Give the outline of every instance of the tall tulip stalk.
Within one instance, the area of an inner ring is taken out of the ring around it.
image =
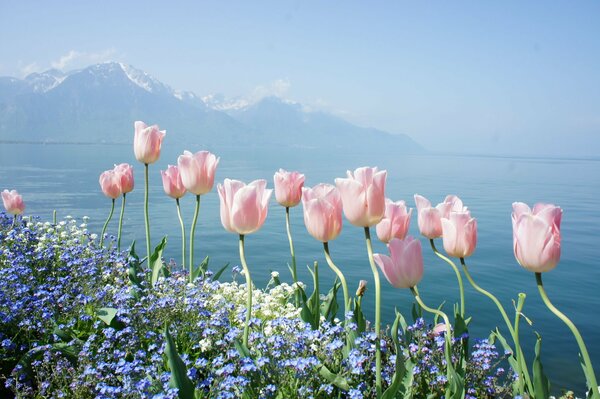
[[[377,337],[376,344],[376,385],[377,397],[380,398],[382,393],[381,364],[381,345],[380,341],[381,317],[380,311],[381,303],[381,294],[379,274],[374,260],[369,227],[377,224],[383,219],[385,212],[385,186],[387,171],[380,171],[376,168],[366,167],[361,167],[352,172],[347,170],[347,178],[335,178],[336,187],[340,190],[344,214],[351,224],[364,228],[365,238],[368,256],[374,278],[375,292],[375,332]]]
[[[149,165],[157,161],[160,156],[162,142],[166,134],[166,131],[160,131],[158,125],[147,126],[143,121],[136,121],[134,124],[134,153],[137,160],[144,164],[145,187],[144,202],[144,210],[146,238],[147,259],[150,260],[151,250],[151,243],[148,205],[149,201]]]
[[[342,228],[342,205],[339,191],[335,186],[326,184],[320,184],[312,188],[302,188],[302,196],[303,212],[305,225],[309,233],[316,239],[322,242],[327,263],[332,270],[340,280],[342,287],[344,298],[344,309],[346,315],[350,310],[350,298],[346,280],[342,272],[334,263],[330,255],[328,242],[339,236]]]
[[[168,166],[166,171],[161,171],[164,192],[176,201],[176,206],[179,222],[180,222],[182,238],[182,267],[185,271],[186,249],[186,235],[185,228],[180,208],[180,203],[179,199],[185,195],[186,189],[183,183],[177,166],[169,165]],[[191,272],[190,277],[191,279]]]
[[[223,184],[218,184],[217,189],[220,200],[220,215],[222,224],[226,230],[239,235],[239,253],[246,280],[247,292],[246,317],[243,335],[243,345],[248,348],[249,329],[252,311],[252,296],[253,290],[250,272],[246,262],[244,242],[245,236],[256,231],[263,225],[268,213],[268,203],[273,190],[266,189],[266,180],[255,180],[247,185],[241,181],[225,179]]]
[[[515,202],[513,206],[512,220],[513,230],[513,247],[515,257],[520,265],[526,269],[535,273],[537,287],[544,303],[548,309],[566,324],[574,336],[579,347],[588,386],[592,393],[591,398],[600,399],[600,394],[596,377],[587,348],[579,331],[572,321],[552,304],[544,288],[542,281],[542,273],[547,272],[555,268],[560,259],[561,249],[561,237],[560,228],[562,216],[562,209],[554,205],[537,203],[531,210],[525,203]]]
[[[279,171],[274,174],[274,184],[275,196],[278,203],[285,207],[286,215],[286,229],[290,248],[291,258],[291,271],[294,284],[298,282],[297,275],[297,270],[294,246],[291,233],[290,218],[290,208],[299,204],[302,196],[302,190],[306,176],[298,172],[289,172],[280,168]],[[299,306],[298,296],[296,296],[296,306]]]
[[[178,169],[183,185],[188,191],[196,196],[196,205],[191,227],[190,234],[189,277],[191,282],[194,263],[194,248],[195,230],[200,207],[200,196],[211,191],[214,184],[214,179],[217,166],[219,162],[219,158],[207,151],[200,151],[194,154],[188,151],[184,151],[184,154],[178,157]]]

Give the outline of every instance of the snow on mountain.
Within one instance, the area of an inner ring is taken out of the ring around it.
[[[25,81],[29,84],[33,91],[37,93],[44,93],[54,88],[63,82],[68,75],[56,69],[51,69],[44,72],[38,73],[32,73],[25,77]]]

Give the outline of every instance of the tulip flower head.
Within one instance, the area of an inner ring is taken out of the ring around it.
[[[377,235],[380,240],[385,243],[389,243],[394,238],[404,239],[407,235],[410,224],[410,220],[412,213],[412,209],[407,209],[405,202],[403,201],[394,202],[386,198],[385,203],[385,211],[384,218],[377,224],[376,229]]]
[[[115,170],[107,170],[100,175],[99,179],[99,183],[101,187],[103,193],[108,197],[112,199],[116,199],[118,197],[122,194],[121,189],[120,177]]]
[[[136,121],[134,124],[134,153],[137,160],[145,164],[151,164],[157,161],[160,157],[161,145],[167,131],[160,131],[158,125],[147,126],[143,121]]]
[[[308,231],[314,238],[322,242],[328,242],[336,238],[340,234],[342,227],[342,202],[339,190],[335,186],[327,184],[319,184],[311,188],[302,188],[302,201],[303,205],[304,221]]]
[[[347,171],[347,178],[339,178],[335,179],[336,185],[340,192],[345,216],[353,225],[361,227],[369,227],[378,223],[383,219],[385,211],[385,187],[387,171],[380,171],[375,167],[362,167],[357,169],[353,172]]]
[[[296,171],[290,172],[279,168],[279,171],[275,173],[274,178],[275,197],[279,204],[286,207],[294,207],[300,202],[302,195],[302,190],[305,179],[304,175]]]
[[[206,194],[212,190],[214,183],[215,173],[220,159],[213,154],[207,151],[200,151],[193,154],[188,151],[184,151],[184,154],[178,157],[178,168],[183,184],[188,191],[196,195]]]
[[[16,215],[23,214],[25,207],[21,194],[20,196],[16,190],[4,190],[1,194],[4,206],[6,210],[9,214]]]
[[[134,183],[133,168],[130,164],[124,163],[117,165],[115,165],[114,170],[117,175],[118,181],[119,179],[120,190],[122,194],[126,194],[132,191],[134,187]]]
[[[443,246],[446,252],[451,256],[459,258],[465,258],[470,256],[475,251],[477,240],[477,223],[475,218],[471,218],[470,211],[466,210],[461,212],[450,212],[449,217],[441,219],[442,225]]]
[[[513,206],[512,220],[513,230],[513,247],[515,256],[520,265],[531,272],[546,272],[552,270],[560,261],[561,248],[560,244],[561,240],[560,227],[562,215],[562,209],[552,204],[536,204],[532,210],[525,203],[515,202]]]
[[[175,199],[178,199],[184,196],[186,192],[186,189],[183,183],[177,166],[169,165],[166,171],[161,171],[162,181],[164,190],[167,195]]]
[[[225,229],[230,232],[242,235],[248,234],[257,231],[264,223],[267,216],[269,199],[272,193],[272,189],[266,189],[266,180],[255,180],[247,185],[241,181],[225,179],[223,185],[219,184],[217,188],[220,200],[220,211],[221,221]]]
[[[467,208],[463,206],[462,200],[458,197],[454,195],[448,195],[443,202],[433,207],[428,199],[415,193],[414,197],[417,209],[418,221],[419,229],[422,235],[430,239],[434,239],[442,236],[442,218],[448,218],[451,211],[460,212],[467,211]]]
[[[421,243],[413,237],[409,236],[403,240],[395,238],[389,242],[388,246],[391,256],[380,254],[374,254],[373,258],[391,285],[397,288],[411,288],[417,285],[422,278],[423,274],[424,266]]]

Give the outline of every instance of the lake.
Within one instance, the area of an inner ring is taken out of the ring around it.
[[[514,313],[511,301],[520,291],[528,294],[523,313],[534,322],[532,327],[522,323],[521,334],[525,352],[532,358],[535,329],[543,336],[542,361],[557,394],[563,388],[575,389],[581,396],[586,383],[577,358],[577,345],[569,330],[543,304],[537,292],[534,274],[522,269],[514,258],[512,248],[511,204],[515,201],[555,203],[563,208],[562,239],[562,259],[556,269],[544,275],[545,286],[553,303],[574,321],[586,341],[596,372],[600,373],[600,292],[598,288],[600,281],[600,159],[558,159],[444,155],[392,155],[333,153],[323,150],[296,149],[279,151],[228,149],[214,152],[221,157],[215,182],[222,182],[225,177],[247,181],[264,177],[272,189],[274,172],[279,168],[304,172],[307,186],[345,176],[345,170],[367,165],[388,170],[387,196],[394,200],[404,200],[414,209],[413,194],[420,193],[436,204],[450,193],[460,196],[478,222],[478,249],[467,261],[474,279],[499,297],[509,314]],[[0,144],[0,189],[17,189],[23,196],[27,213],[51,220],[53,210],[57,210],[59,219],[71,215],[77,218],[90,217],[89,230],[99,233],[110,209],[110,200],[103,196],[98,183],[98,175],[116,163],[129,162],[135,167],[136,189],[127,196],[128,204],[125,214],[123,244],[138,241],[138,253],[145,254],[143,207],[143,165],[136,162],[131,145],[72,145]],[[254,280],[259,287],[265,287],[271,269],[279,271],[283,280],[292,280],[287,268],[289,257],[284,208],[277,204],[273,196],[265,226],[246,238],[246,255]],[[166,257],[179,261],[181,236],[174,200],[164,195],[159,171],[176,162],[177,157],[185,149],[195,152],[202,148],[183,148],[170,144],[167,134],[160,160],[150,167],[150,220],[153,245],[164,235],[169,236]],[[228,262],[239,265],[237,236],[226,232],[220,222],[217,188],[203,197],[196,235],[196,262],[209,254],[213,270]],[[332,259],[345,273],[352,294],[361,278],[369,281],[364,307],[372,314],[374,292],[362,229],[345,222],[341,236],[330,243]],[[425,256],[425,274],[419,288],[425,302],[436,307],[445,300],[445,309],[451,313],[452,303],[458,302],[458,290],[454,273],[449,266],[432,254],[427,240],[421,237]],[[305,265],[319,261],[323,290],[328,290],[334,278],[325,262],[321,244],[306,233],[300,206],[290,210],[300,278],[311,283]],[[470,330],[472,337],[486,338],[494,325],[503,326],[500,315],[491,301],[475,292],[465,281],[467,315],[474,315]],[[382,275],[383,320],[390,324],[395,306],[409,319],[412,299],[409,291],[392,288]],[[180,201],[188,230],[193,212],[194,197],[189,194]],[[419,237],[416,214],[414,210],[409,234]],[[375,252],[386,252],[385,246],[377,240],[373,227],[372,232]],[[117,234],[118,204],[108,232]],[[442,248],[441,240],[436,240],[438,249]],[[231,278],[227,271],[223,278]]]

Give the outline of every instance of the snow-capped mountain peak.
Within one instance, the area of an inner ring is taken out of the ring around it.
[[[68,75],[56,69],[51,69],[44,72],[37,73],[32,73],[25,77],[25,81],[29,84],[34,92],[39,93],[43,93],[48,91],[54,88],[64,81],[64,80]]]

